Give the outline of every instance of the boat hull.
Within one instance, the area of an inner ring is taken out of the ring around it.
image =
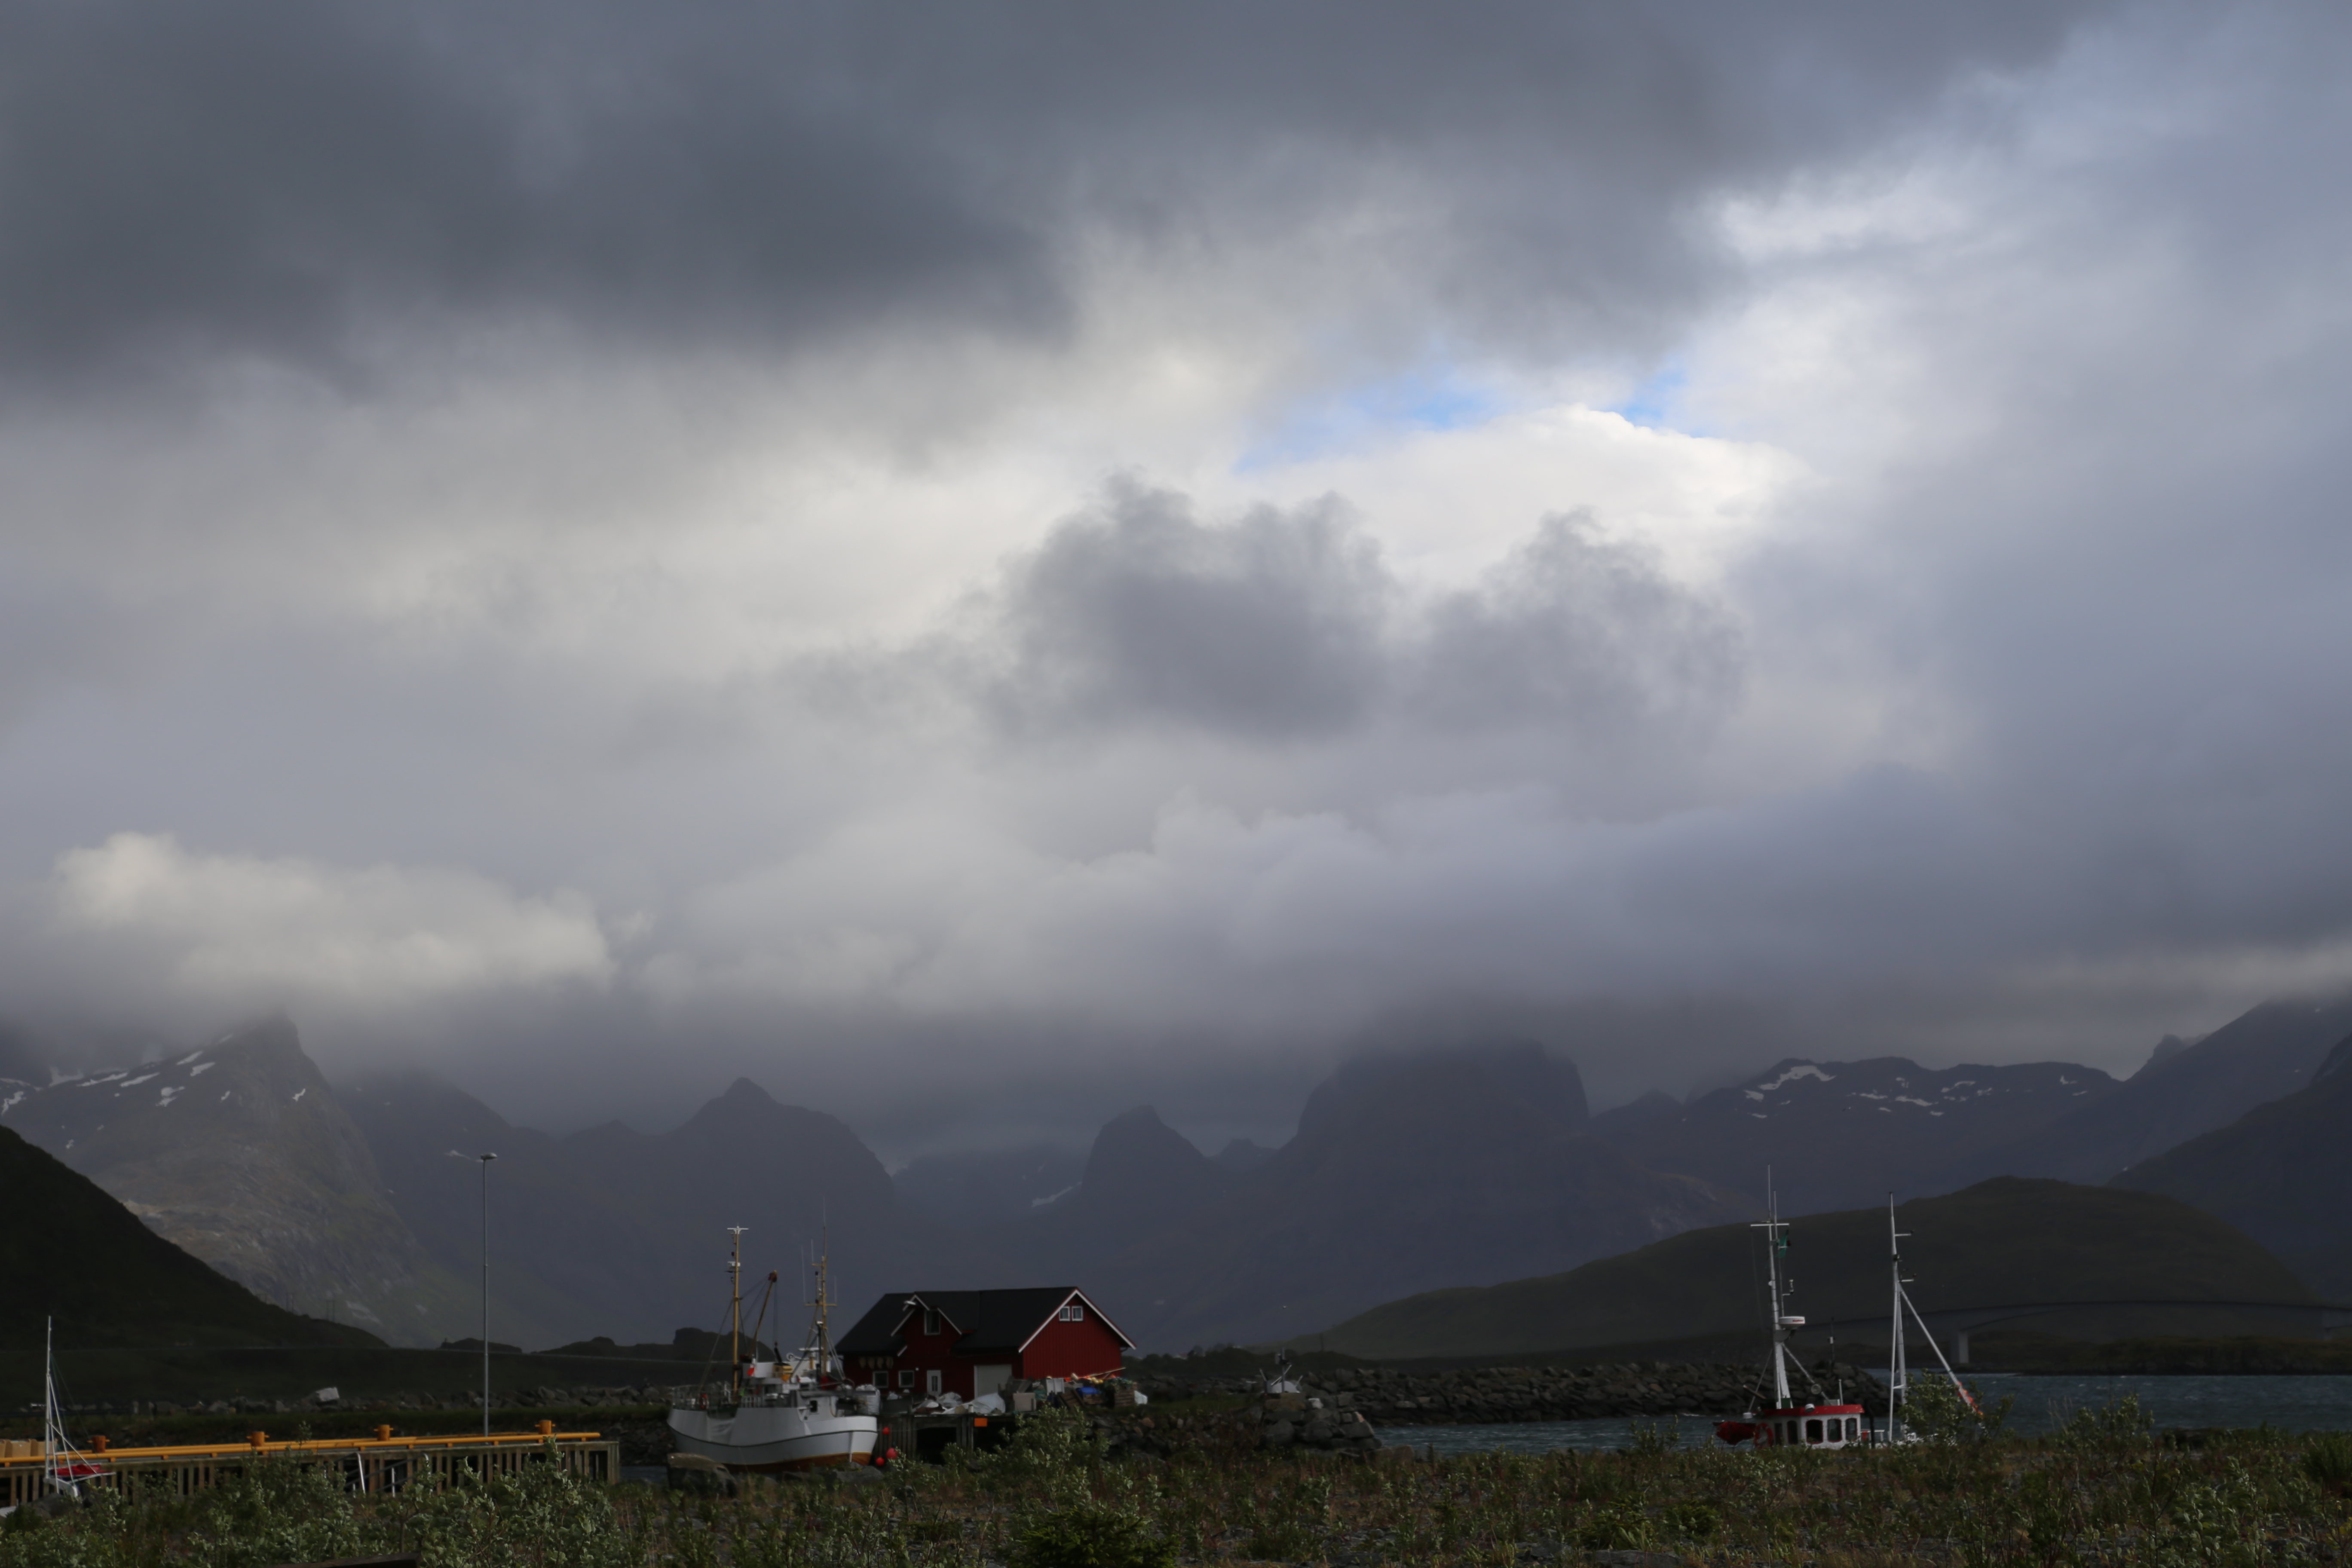
[[[851,1414],[812,1414],[798,1405],[746,1406],[729,1412],[683,1408],[671,1411],[668,1423],[680,1450],[711,1459],[734,1470],[766,1473],[827,1468],[871,1463],[879,1435],[879,1423],[874,1416]]]

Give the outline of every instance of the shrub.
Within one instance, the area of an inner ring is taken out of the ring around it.
[[[1154,1537],[1141,1519],[1131,1513],[1090,1503],[1076,1503],[1031,1520],[1018,1535],[1012,1558],[1017,1568],[1172,1568],[1176,1557],[1171,1545]]]
[[[2302,1461],[2303,1473],[2315,1485],[2338,1491],[2352,1490],[2352,1436],[2337,1433],[2320,1436],[2305,1449]]]
[[[1721,1526],[1721,1517],[1714,1507],[1704,1501],[1690,1500],[1669,1503],[1662,1510],[1662,1518],[1668,1530],[1676,1535],[1690,1540],[1704,1541],[1712,1537]]]
[[[1578,1543],[1590,1551],[1646,1550],[1655,1544],[1655,1531],[1648,1516],[1637,1506],[1603,1506],[1591,1514],[1576,1531]]]
[[[2077,1409],[2052,1436],[2052,1446],[2063,1449],[2088,1450],[2121,1448],[2143,1446],[2152,1441],[2152,1418],[2144,1411],[2136,1394],[2126,1393],[2105,1405]]]
[[[1979,1440],[1995,1435],[2005,1422],[2015,1399],[2011,1395],[1990,1406],[1971,1406],[1948,1382],[1940,1376],[1922,1375],[1911,1384],[1903,1404],[1904,1425],[1922,1439],[1935,1444]]]

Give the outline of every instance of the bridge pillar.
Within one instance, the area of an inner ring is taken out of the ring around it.
[[[1962,1330],[1953,1335],[1953,1362],[1956,1366],[1964,1366],[1969,1363],[1969,1331]]]

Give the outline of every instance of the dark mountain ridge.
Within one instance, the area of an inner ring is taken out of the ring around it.
[[[2352,1025],[2352,1000],[2263,1003],[2192,1045],[2168,1036],[2139,1070],[2122,1081],[2096,1069],[2063,1062],[1931,1068],[1892,1056],[1849,1062],[1788,1058],[1748,1079],[1680,1104],[1657,1092],[1592,1119],[1592,1131],[1645,1164],[1759,1195],[1769,1164],[1787,1214],[1810,1214],[1861,1205],[1888,1194],[1906,1199],[1952,1192],[1997,1175],[2037,1176],[2097,1185],[2138,1162],[2231,1122],[2253,1108],[2299,1089]]]
[[[958,1278],[990,1270],[952,1232],[901,1210],[891,1177],[848,1126],[825,1113],[778,1102],[749,1079],[740,1079],[676,1128],[649,1135],[614,1122],[560,1138],[512,1124],[463,1091],[426,1077],[373,1079],[349,1093],[352,1113],[379,1154],[393,1203],[438,1264],[452,1270],[479,1268],[483,1195],[479,1152],[499,1154],[488,1172],[493,1336],[547,1345],[594,1336],[662,1340],[680,1322],[710,1322],[727,1305],[730,1226],[742,1226],[747,1295],[755,1296],[770,1270],[780,1274],[778,1300],[799,1333],[806,1264],[829,1236],[835,1282],[845,1301],[923,1259]]]
[[[2263,1244],[2313,1287],[2337,1302],[2352,1301],[2352,1036],[2336,1046],[2304,1089],[2252,1110],[2229,1126],[2201,1135],[2124,1172],[2114,1179],[2115,1186],[2170,1196],[2220,1216]]]
[[[1152,1226],[1104,1226],[1131,1206],[1107,1186],[1098,1201],[1082,1186],[1066,1211],[993,1233],[992,1243],[1035,1272],[1057,1258],[1087,1256],[1089,1289],[1121,1304],[1120,1324],[1148,1344],[1264,1339],[1300,1331],[1408,1290],[1565,1267],[1745,1212],[1738,1201],[1690,1178],[1657,1175],[1585,1131],[1586,1101],[1575,1068],[1531,1043],[1518,1042],[1356,1060],[1343,1067],[1311,1096],[1296,1137],[1248,1172],[1224,1170],[1151,1118],[1131,1112],[1103,1130],[1087,1181],[1151,1163],[1182,1201],[1159,1203]]]
[[[10,1360],[13,1386],[23,1387],[21,1363],[43,1344],[45,1321],[54,1319],[60,1351],[90,1347],[257,1344],[381,1346],[382,1341],[363,1331],[288,1311],[258,1297],[152,1231],[110,1194],[9,1129],[0,1128],[0,1188],[9,1198],[8,1221],[0,1226],[0,1349]]]
[[[2307,1086],[2336,1044],[2352,1031],[2352,996],[2324,1000],[2280,1000],[2257,1005],[2195,1044],[2152,1061],[2118,1088],[2117,1092],[2043,1129],[2038,1137],[1995,1154],[2010,1170],[2097,1184],[2182,1143],[2235,1121],[2259,1105],[2286,1097]]]
[[[303,1048],[291,1022],[277,1016],[162,1061],[33,1083],[0,1084],[0,1122],[96,1182],[170,1241],[278,1305],[359,1323],[403,1342],[431,1343],[460,1293],[457,1280],[437,1270],[388,1201],[373,1151]]]
[[[1899,1206],[1912,1298],[1923,1310],[2025,1302],[2174,1301],[2317,1302],[2290,1269],[2231,1225],[2184,1204],[2153,1194],[2001,1177],[1957,1193]],[[1360,1357],[1485,1356],[1759,1333],[1764,1309],[1759,1234],[1746,1224],[1699,1228],[1559,1274],[1475,1289],[1444,1289],[1393,1301],[1328,1328],[1318,1342]],[[1840,1342],[1885,1342],[1890,1305],[1887,1210],[1882,1205],[1810,1216],[1791,1226],[1787,1267],[1795,1282],[1790,1305],[1817,1327],[1835,1326]],[[2271,1318],[2259,1317],[2255,1331],[2276,1331]]]
[[[1654,1169],[1680,1172],[1761,1200],[1765,1172],[1770,1168],[1784,1214],[1808,1214],[1859,1206],[1890,1193],[1907,1198],[1952,1190],[1986,1175],[1979,1167],[1993,1151],[2011,1149],[2082,1106],[2116,1093],[2116,1080],[2095,1069],[2057,1063],[1925,1068],[1903,1058],[1882,1058],[1853,1062],[1784,1059],[1764,1072],[1679,1106],[1651,1097],[1594,1119],[1594,1133]]]

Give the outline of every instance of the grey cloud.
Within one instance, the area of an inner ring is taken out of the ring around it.
[[[1263,507],[1226,528],[1202,526],[1181,497],[1129,484],[1117,487],[1096,514],[1065,521],[1037,551],[1009,572],[999,611],[1010,661],[986,690],[990,707],[1015,728],[1084,726],[1165,719],[1253,735],[1301,735],[1341,728],[1360,717],[1380,694],[1385,611],[1394,589],[1373,544],[1334,500],[1292,514]]]
[[[1390,571],[1351,510],[1335,497],[1293,511],[1262,505],[1229,524],[1202,523],[1184,497],[1127,480],[1009,567],[1001,588],[982,601],[983,630],[961,646],[959,661],[987,710],[1013,733],[1093,731],[1165,722],[1249,739],[1297,740],[1331,735],[1384,719],[1456,731],[1540,725],[1574,737],[1627,739],[1661,721],[1704,722],[1723,711],[1738,689],[1738,639],[1725,612],[1668,577],[1644,550],[1605,539],[1588,513],[1549,517],[1477,586],[1420,603]]]
[[[1723,611],[1670,580],[1647,552],[1602,538],[1589,512],[1543,519],[1533,538],[1491,573],[1480,590],[1446,595],[1431,609],[1425,643],[1407,700],[1412,708],[1444,725],[1468,728],[1546,718],[1589,733],[1628,733],[1654,720],[1675,717],[1702,720],[1722,710],[1736,694],[1740,670],[1737,634]]]
[[[331,368],[488,322],[752,348],[909,320],[1025,334],[1062,330],[1067,252],[1102,229],[1177,251],[1200,242],[1271,245],[1337,211],[1377,209],[1376,255],[1320,291],[1372,290],[1382,274],[1498,347],[1641,342],[1723,278],[1720,258],[1687,226],[1691,204],[1881,135],[1961,71],[2031,62],[2058,44],[2081,11],[2060,5],[1740,7],[1508,5],[1442,20],[1410,5],[1071,9],[1045,4],[775,6],[257,4],[155,8],[110,0],[35,0],[0,18],[0,196],[12,237],[0,257],[0,364],[20,378],[248,357]]]
[[[20,376],[246,355],[331,364],[362,353],[371,335],[431,333],[483,314],[639,336],[740,334],[789,341],[877,310],[939,304],[1032,327],[1053,315],[1053,291],[1034,243],[971,192],[953,189],[878,122],[767,68],[784,39],[758,31],[730,52],[711,12],[676,11],[670,37],[624,25],[614,10],[240,4],[162,10],[100,2],[14,7],[0,26],[0,203],[10,214],[11,241],[0,254],[0,363]]]

